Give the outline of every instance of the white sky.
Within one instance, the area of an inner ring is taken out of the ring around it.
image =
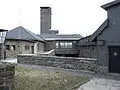
[[[62,34],[81,34],[82,36],[86,36],[92,34],[104,21],[107,17],[107,12],[100,7],[101,5],[114,0],[0,0],[0,28],[2,29],[6,29],[10,30],[19,26],[22,26],[31,31],[37,34],[38,33],[39,35],[40,31],[40,6],[48,6],[52,7],[52,29],[59,30],[59,33]]]

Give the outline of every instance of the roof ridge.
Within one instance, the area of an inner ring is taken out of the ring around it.
[[[108,19],[107,19],[101,24],[103,25],[100,25],[98,29],[90,36],[89,41],[93,41],[97,35],[98,36],[101,32],[103,32],[104,29],[106,29],[104,28],[108,26]]]
[[[24,30],[34,38],[37,40],[44,41],[43,38],[38,37],[36,34],[29,30],[23,27],[22,27]]]
[[[31,35],[33,37],[37,40],[38,40],[35,35],[34,33],[27,29],[23,27],[22,27],[24,31]]]
[[[103,9],[107,10],[108,8],[118,4],[120,4],[120,0],[116,0],[112,1],[106,4],[101,6]]]

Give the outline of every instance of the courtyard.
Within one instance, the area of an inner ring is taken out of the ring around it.
[[[39,90],[39,89],[39,88],[43,87],[43,89],[40,89],[40,90],[75,90],[73,89],[80,90],[97,90],[95,89],[102,90],[120,90],[120,74],[110,73],[94,73],[78,70],[64,69],[53,67],[41,66],[35,65],[17,64],[15,78],[15,82],[13,83],[17,86],[15,86],[15,90],[33,90],[34,87],[34,90]],[[4,61],[15,63],[17,62],[17,59],[8,59]],[[77,86],[74,88],[72,87]]]

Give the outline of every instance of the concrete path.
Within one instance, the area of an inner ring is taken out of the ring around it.
[[[33,65],[19,64],[17,65],[29,68],[32,68],[44,70],[48,70],[59,71],[67,71],[71,73],[73,73],[80,76],[85,76],[92,77],[94,78],[90,81],[82,85],[77,89],[75,90],[120,90],[120,74],[111,74],[113,73],[100,74],[100,73],[98,74],[85,71],[76,70],[66,69],[59,68],[53,67],[41,66]],[[17,63],[17,59],[15,58],[11,59],[9,59],[3,60],[6,62]]]
[[[102,79],[103,78],[97,79],[99,78],[95,78],[85,84],[79,87],[77,90],[120,90],[120,81],[118,80]]]
[[[120,90],[120,74],[96,74],[91,81],[88,82],[84,84],[77,89],[75,90]]]

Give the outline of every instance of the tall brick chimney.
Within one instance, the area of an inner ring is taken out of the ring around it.
[[[39,7],[41,8],[41,12],[40,13],[41,15],[40,20],[41,18],[40,25],[40,30],[41,34],[49,34],[49,30],[51,30],[51,7]]]

